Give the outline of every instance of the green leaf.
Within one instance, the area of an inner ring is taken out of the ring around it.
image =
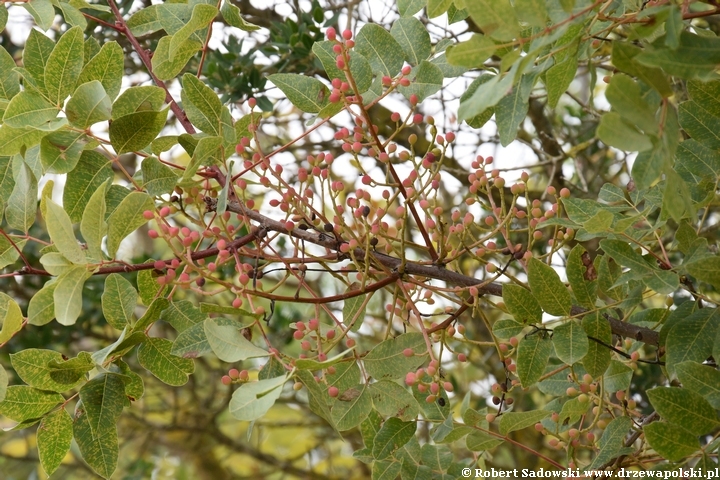
[[[703,106],[703,108],[715,117],[720,117],[720,81],[705,82],[696,80],[687,82],[687,89],[691,99],[697,103]]]
[[[3,10],[0,10],[0,32],[4,30],[9,16],[7,10],[7,9]]]
[[[675,366],[686,361],[702,362],[712,354],[713,346],[719,327],[718,317],[719,313],[717,308],[703,308],[696,311],[689,316],[677,322],[668,333],[665,344],[666,352],[666,367],[670,376],[675,377]]]
[[[572,300],[569,292],[554,269],[538,260],[534,258],[528,263],[528,280],[531,291],[540,304],[544,311],[552,315],[560,316],[569,314],[572,304]]]
[[[110,140],[113,147],[118,154],[141,150],[148,146],[157,136],[163,128],[166,122],[169,107],[159,112],[151,111],[142,111],[127,115],[114,120],[110,126],[109,131]]]
[[[5,293],[0,293],[0,319],[2,319],[2,328],[0,331],[0,344],[4,344],[16,333],[21,330],[23,323],[23,319],[22,312],[16,301]]]
[[[211,352],[212,350],[206,336],[203,323],[197,323],[181,332],[175,340],[171,352],[173,355],[185,358],[196,358]]]
[[[215,6],[201,3],[192,6],[192,13],[190,19],[176,32],[172,36],[169,46],[169,58],[172,60],[181,48],[184,42],[188,40],[192,34],[207,27],[212,21],[218,13],[218,9]]]
[[[659,127],[654,115],[658,105],[654,108],[645,101],[639,84],[626,75],[618,74],[613,76],[609,85],[606,91],[607,98],[613,107],[613,110],[617,112],[626,120],[639,127],[642,131],[652,134],[657,134]]]
[[[87,352],[80,352],[77,357],[69,359],[64,358],[49,360],[48,365],[50,372],[50,376],[53,381],[63,384],[71,384],[85,379],[85,375],[96,367],[91,355]]]
[[[160,318],[162,311],[166,309],[169,305],[169,301],[163,297],[159,297],[154,299],[145,312],[138,320],[136,324],[133,327],[133,333],[141,333],[147,329]]]
[[[168,323],[179,333],[181,333],[197,324],[202,324],[208,317],[207,313],[203,308],[199,309],[188,301],[171,302],[169,307],[162,312],[161,320]],[[235,308],[233,314],[237,315],[239,312]]]
[[[503,75],[498,75],[490,76],[488,80],[478,84],[473,94],[462,100],[458,112],[458,117],[462,120],[468,120],[484,113],[488,109],[495,106],[510,90],[513,84],[514,75],[510,73]],[[484,78],[484,75],[478,78]]]
[[[414,68],[409,77],[411,77],[411,83],[408,87],[399,86],[399,91],[407,98],[414,94],[418,97],[418,101],[421,102],[428,97],[439,91],[442,86],[444,77],[442,71],[439,67],[430,62],[423,60],[418,67]]]
[[[537,382],[543,374],[553,350],[553,342],[548,338],[544,338],[539,334],[527,336],[519,343],[517,361],[517,373],[523,387],[527,388]]]
[[[526,325],[521,323],[516,320],[507,318],[509,319],[503,319],[496,321],[493,325],[493,334],[498,338],[504,339],[508,339],[521,333]]]
[[[194,364],[193,360],[178,357],[171,354],[172,342],[166,339],[150,337],[138,348],[138,360],[140,364],[157,378],[168,385],[175,386],[181,386],[188,382],[188,375],[194,373]]]
[[[570,320],[554,329],[552,339],[556,354],[559,359],[568,365],[572,365],[581,360],[587,353],[589,348],[589,344],[587,336],[580,323],[574,320]]]
[[[105,91],[102,84],[97,80],[93,80],[89,82],[82,84],[77,88],[68,102],[66,108],[66,112],[69,122],[75,126],[85,129],[96,123],[110,119],[111,115],[112,101]]]
[[[668,422],[675,424],[693,432],[697,435],[703,435],[715,429],[719,423],[716,412],[710,404],[699,394],[687,388],[663,387],[657,387],[647,391],[648,398],[659,415]]]
[[[664,73],[658,68],[648,67],[638,62],[636,57],[644,50],[626,41],[612,41],[612,63],[619,69],[631,75],[636,77],[657,90],[662,96],[667,98],[674,93]]]
[[[534,425],[551,414],[551,411],[541,410],[533,410],[535,411],[521,412],[508,412],[503,414],[500,419],[499,430],[501,435],[506,435],[511,432],[523,429]]]
[[[119,274],[114,273],[107,276],[105,280],[103,292],[101,298],[103,315],[109,324],[115,328],[121,330],[131,322],[138,298],[137,292],[130,282]]]
[[[465,442],[467,450],[474,451],[488,451],[503,443],[503,440],[482,431],[473,430],[467,437]],[[503,418],[508,414],[504,414],[502,418]]]
[[[284,375],[275,378],[246,383],[242,385],[234,392],[229,405],[229,410],[232,416],[237,419],[243,421],[253,421],[265,415],[274,404],[282,392],[283,386],[288,381],[288,376]]]
[[[628,267],[637,272],[646,273],[651,271],[652,269],[639,253],[636,252],[629,244],[624,241],[620,240],[605,239],[600,242],[600,246],[605,252],[608,255],[621,265]]]
[[[574,79],[578,67],[577,56],[569,56],[566,59],[550,68],[545,75],[545,84],[548,95],[548,105],[551,109],[556,107],[560,98],[567,90]],[[523,0],[530,2],[535,0]]]
[[[56,280],[50,280],[33,296],[28,305],[28,323],[31,325],[41,326],[47,324],[55,318],[54,307],[54,291],[56,284]]]
[[[108,227],[107,250],[111,258],[114,258],[123,239],[142,225],[148,222],[143,216],[144,211],[154,209],[154,203],[151,197],[145,193],[141,192],[133,192],[126,196],[113,212],[108,219]]]
[[[329,91],[327,87],[320,81],[310,77],[296,74],[274,74],[268,76],[268,79],[280,89],[285,94],[292,104],[302,111],[309,113],[317,113],[328,103]]]
[[[435,57],[430,62],[438,67],[439,67],[443,74],[445,78],[454,78],[462,75],[467,72],[467,68],[460,66],[455,66],[450,64],[447,58],[447,54],[443,52],[443,53]]]
[[[48,476],[52,474],[60,465],[65,456],[69,452],[73,436],[72,419],[65,409],[66,408],[62,408],[45,416],[38,427],[36,438],[38,449],[39,458],[43,469]]]
[[[49,98],[55,105],[61,106],[66,98],[75,90],[75,86],[83,67],[84,48],[82,27],[73,27],[61,36],[47,61],[44,74],[45,88]]]
[[[510,284],[503,285],[502,294],[503,300],[508,310],[519,323],[540,323],[542,320],[542,310],[535,296],[527,289],[518,285]]]
[[[30,348],[10,355],[10,359],[14,370],[23,381],[30,386],[36,388],[56,392],[64,392],[73,389],[85,380],[81,377],[69,378],[60,377],[51,375],[53,371],[50,367],[50,362],[54,361],[61,363],[65,361],[61,353],[49,350]]]
[[[83,214],[91,198],[97,190],[101,188],[106,181],[113,176],[111,162],[105,157],[96,151],[84,151],[80,157],[78,164],[68,175],[63,194],[63,205],[72,223],[79,223],[83,218]],[[102,198],[104,206],[104,192]]]
[[[419,65],[421,61],[425,60],[430,56],[432,49],[429,33],[423,24],[415,17],[405,17],[397,20],[393,23],[390,32],[393,37],[401,46],[405,54],[405,59],[410,65],[415,66]]]
[[[388,417],[398,417],[402,420],[407,421],[414,419],[420,412],[418,404],[412,394],[403,387],[394,382],[384,380],[370,385],[370,392],[372,396],[372,401],[375,408],[381,415]]]
[[[519,35],[519,26],[516,19],[515,12],[509,0],[474,0],[466,2],[465,6],[471,18],[485,34],[489,35],[494,38],[501,41],[506,41],[511,40]]]
[[[372,462],[372,469],[371,476],[372,480],[394,480],[400,475],[402,467],[402,463],[394,460],[392,461],[378,461]]]
[[[691,173],[699,177],[709,177],[715,179],[720,177],[720,154],[717,150],[711,149],[693,139],[689,139],[679,144],[676,153],[676,169],[680,167],[684,168]]]
[[[571,251],[568,257],[566,268],[566,272],[573,294],[580,305],[586,308],[593,308],[597,297],[597,275],[589,255],[583,246],[578,243]]]
[[[583,359],[582,363],[588,373],[594,378],[596,378],[604,374],[610,364],[611,358],[610,350],[604,345],[610,345],[612,341],[612,332],[609,322],[596,311],[585,316],[582,321],[583,328],[588,337],[592,337],[606,344],[602,345],[594,341],[590,341],[588,345],[588,352]]]
[[[225,21],[230,25],[238,28],[244,31],[254,31],[260,29],[260,27],[251,23],[246,21],[241,15],[240,9],[228,0],[225,0],[220,10]]]
[[[246,339],[237,327],[226,325],[220,325],[217,319],[211,319],[209,318],[204,321],[204,328],[207,339],[213,351],[221,360],[232,363],[250,358],[254,358],[268,356],[268,352],[256,346]]]
[[[468,40],[449,47],[446,52],[448,64],[472,68],[478,67],[494,54],[497,49],[496,44],[487,36],[480,34],[474,34]]]
[[[590,401],[581,402],[579,398],[573,398],[564,403],[557,422],[559,425],[572,424],[576,423],[582,416],[587,414],[591,407]]]
[[[154,86],[138,86],[136,87],[131,87],[124,91],[115,101],[112,108],[112,119],[116,120],[127,115],[144,111],[160,111],[161,108],[166,98],[166,93],[162,88]]]
[[[51,200],[47,202],[47,210],[46,223],[49,235],[53,243],[62,255],[72,262],[79,265],[84,265],[86,262],[85,254],[81,248],[74,234],[71,220],[64,209]]]
[[[58,252],[50,252],[45,254],[41,257],[40,262],[49,273],[54,276],[59,276],[73,268],[75,264],[73,264]]]
[[[614,419],[609,423],[598,442],[599,450],[589,469],[596,469],[613,459],[623,454],[634,451],[634,449],[626,449],[624,446],[625,437],[632,425],[632,420],[628,417],[622,416]]]
[[[620,361],[615,360],[611,360],[610,365],[604,375],[604,387],[606,391],[611,392],[624,391],[630,387],[633,374],[633,370]]]
[[[361,29],[356,38],[356,43],[355,50],[367,59],[372,69],[373,73],[383,76],[387,76],[394,77],[401,69],[403,65],[405,56],[404,51],[402,47],[389,32],[379,25],[371,23],[367,23]]]
[[[0,129],[0,155],[14,155],[20,153],[22,146],[30,147],[37,145],[47,132],[33,128],[16,129],[4,124]]]
[[[82,70],[77,83],[80,85],[93,81],[99,81],[110,99],[115,99],[120,92],[124,70],[124,57],[122,49],[118,43],[114,41],[110,41],[105,43],[97,54],[85,64]]]
[[[541,0],[515,0],[514,3],[515,11],[520,21],[535,27],[546,27],[547,17],[546,2]]]
[[[149,157],[142,161],[141,167],[143,176],[143,186],[151,196],[157,196],[171,192],[174,188],[177,182],[177,177],[171,169],[163,164],[155,157]]]
[[[55,10],[50,0],[31,0],[28,2],[21,5],[32,15],[38,27],[45,31],[49,30],[52,26],[55,16]]]
[[[111,477],[117,466],[118,454],[119,451],[117,430],[108,431],[102,436],[97,436],[93,435],[88,416],[82,411],[82,403],[79,403],[76,409],[75,419],[73,425],[73,434],[83,459],[97,474],[106,479]]]
[[[55,306],[55,317],[59,323],[66,326],[73,325],[82,312],[82,292],[85,281],[92,275],[84,266],[71,267],[58,278],[53,294],[53,298]]]
[[[701,36],[685,31],[680,36],[679,47],[672,49],[658,46],[664,44],[659,42],[637,55],[636,60],[644,65],[662,68],[667,74],[687,79],[709,79],[720,61],[720,39],[706,36]]]
[[[415,369],[424,363],[427,357],[427,349],[423,335],[419,333],[407,333],[384,341],[377,345],[365,356],[363,360],[367,373],[377,380],[386,379],[397,379],[405,376],[407,372]],[[410,357],[405,357],[403,351],[408,348],[412,349],[415,355]]]
[[[714,257],[707,258],[700,262],[691,263],[687,265],[687,271],[699,280],[709,283],[717,288],[720,284],[720,257],[712,256]]]
[[[107,189],[111,181],[109,178],[106,182],[98,186],[96,190],[93,192],[84,209],[80,225],[81,233],[87,244],[87,253],[92,261],[102,261],[104,257],[101,248],[103,239],[107,232],[107,224],[105,220],[106,206],[106,202],[105,198]],[[66,193],[68,187],[66,183]]]
[[[677,462],[699,450],[700,446],[697,435],[680,426],[671,424],[664,422],[653,422],[643,428],[644,435],[646,440],[657,453],[664,458],[673,462]]]
[[[335,402],[331,411],[332,418],[338,430],[343,431],[349,430],[356,427],[365,420],[372,409],[373,404],[370,391],[365,385],[356,385],[356,386],[342,393]]]
[[[143,270],[138,273],[137,280],[137,284],[140,297],[144,305],[149,306],[160,293],[165,287],[158,284],[153,276],[152,270]]]
[[[417,426],[416,422],[404,422],[397,418],[393,417],[386,420],[374,438],[373,443],[372,455],[377,460],[382,460],[387,458],[407,443],[414,436]]]
[[[125,381],[125,395],[135,400],[142,398],[144,391],[144,384],[141,376],[131,370],[127,364],[121,360],[116,360],[114,363],[119,369],[122,375],[129,377],[130,381]]]
[[[18,248],[21,252],[27,241],[26,239],[18,240],[14,240],[15,247],[5,236],[0,238],[0,269],[12,264],[16,262],[19,258]]]
[[[720,148],[720,132],[716,129],[720,129],[720,119],[707,110],[705,106],[694,101],[682,102],[678,109],[679,122],[682,127],[693,139],[709,148],[714,149]]]
[[[217,136],[221,134],[220,121],[222,110],[222,105],[216,93],[210,88],[190,73],[186,73],[183,77],[183,89],[181,93],[184,107],[191,122],[201,130],[209,135]]]
[[[49,134],[42,139],[40,152],[43,169],[47,172],[61,174],[70,172],[76,167],[83,151],[90,141],[84,132],[62,131],[58,131]]]
[[[162,29],[162,24],[159,18],[160,9],[160,5],[149,5],[134,13],[127,21],[127,26],[136,37],[142,37],[156,32]]]
[[[427,0],[427,12],[428,18],[435,18],[441,15],[446,12],[451,5],[453,5],[453,0]]]
[[[306,387],[310,410],[329,423],[337,433],[337,430],[331,417],[330,410],[328,404],[331,400],[327,392],[327,388],[321,388],[319,384],[315,381],[315,377],[310,371],[296,371],[296,378]],[[364,425],[368,422],[367,420],[362,424]],[[371,412],[370,419],[374,412]]]
[[[9,386],[5,398],[0,404],[0,414],[12,420],[20,422],[27,420],[39,418],[52,409],[64,401],[63,396],[58,393],[40,390],[27,386]]]
[[[158,43],[152,59],[152,63],[153,71],[160,80],[166,81],[174,78],[184,69],[188,62],[202,47],[202,42],[192,39],[186,40],[178,47],[174,57],[170,58],[169,49],[171,40],[171,36],[163,36]]]
[[[19,77],[17,73],[13,70],[16,65],[13,58],[4,47],[0,46],[0,97],[9,100],[20,93]],[[30,47],[27,42],[33,37],[32,33],[26,42],[26,49]],[[7,13],[7,9],[5,9],[5,13]]]
[[[501,143],[504,147],[508,145],[516,138],[518,128],[526,117],[529,106],[528,100],[535,81],[535,75],[530,74],[523,75],[520,81],[507,96],[503,97],[496,105],[495,110],[496,122]]]
[[[427,0],[398,0],[397,5],[399,14],[403,17],[411,16],[415,14],[421,10],[427,4]]]
[[[598,137],[607,145],[626,151],[641,151],[650,150],[652,147],[651,139],[642,133],[633,125],[624,120],[617,112],[610,112],[603,115],[597,130]]]
[[[122,412],[125,398],[125,388],[123,378],[117,374],[105,373],[95,377],[82,387],[79,393],[83,409],[93,436],[99,438],[109,434],[116,433],[116,425]]]
[[[660,176],[663,171],[668,164],[668,160],[663,152],[662,148],[654,148],[649,151],[640,152],[637,156],[633,165],[632,172],[633,179],[635,180],[636,188],[641,189],[646,189],[651,187]]]
[[[36,127],[48,122],[56,118],[58,113],[58,108],[46,100],[43,96],[38,93],[33,91],[25,90],[13,97],[8,105],[2,120],[4,124],[15,128]]]
[[[682,383],[685,388],[695,392],[705,398],[712,407],[716,409],[720,409],[720,371],[710,366],[706,366],[693,361],[686,361],[676,365],[675,369],[678,378]]]

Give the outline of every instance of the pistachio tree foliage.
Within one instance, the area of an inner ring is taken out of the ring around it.
[[[242,475],[311,478],[460,478],[464,468],[633,469],[717,468],[720,397],[720,315],[716,314],[720,285],[716,192],[720,178],[720,9],[713,0],[414,0],[255,4],[225,0],[156,2],[29,0],[0,7],[0,212],[0,308],[0,404],[3,470],[58,472],[58,478],[140,478],[163,471],[162,458],[184,459],[179,469],[194,478],[229,478]],[[6,23],[24,7],[34,21],[30,29]],[[32,450],[7,450],[12,439],[26,439]]]

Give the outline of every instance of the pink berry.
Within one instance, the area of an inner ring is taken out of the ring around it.
[[[161,217],[166,217],[168,216],[170,212],[170,208],[166,206],[165,206],[160,209],[160,213],[159,211]]]
[[[462,353],[459,353],[457,357],[459,362],[465,362],[467,361],[467,357],[466,354]]]
[[[414,351],[410,348],[407,348],[403,350],[403,355],[406,357],[411,357],[414,355]]]
[[[227,385],[233,384],[232,383],[232,379],[230,376],[226,375],[224,375],[221,379],[222,384]]]
[[[335,28],[331,27],[329,27],[326,32],[326,36],[328,40],[334,41],[336,38],[336,32]]]
[[[405,377],[405,381],[408,386],[411,386],[415,384],[417,380],[416,376],[414,372],[408,372]]]
[[[348,29],[347,29],[342,32],[342,35],[345,40],[350,40],[352,37],[352,31]]]
[[[328,388],[328,395],[333,398],[337,397],[339,393],[339,389],[337,387],[333,386],[332,386]]]
[[[234,368],[229,370],[228,375],[231,379],[235,379],[239,378],[239,371],[236,369]]]
[[[153,212],[149,210],[145,210],[143,213],[143,217],[148,220],[150,220],[154,218],[154,214]]]
[[[297,330],[293,333],[293,337],[297,340],[300,340],[305,337],[304,336],[303,332],[299,330]]]
[[[316,318],[312,319],[308,322],[308,326],[310,330],[317,330],[317,329],[319,326],[319,322]]]

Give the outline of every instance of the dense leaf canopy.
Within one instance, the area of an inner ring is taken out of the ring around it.
[[[328,479],[461,478],[474,469],[619,470],[716,469],[720,442],[720,314],[717,189],[720,178],[720,7],[711,0],[319,0],[290,2],[204,1],[29,0],[0,6],[0,427],[0,465],[4,478],[305,478]]]

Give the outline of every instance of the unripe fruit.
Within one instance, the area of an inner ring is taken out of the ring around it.
[[[293,389],[294,391],[298,391],[302,389],[303,385],[301,382],[295,382],[293,385]]]
[[[566,393],[568,396],[573,397],[577,395],[578,394],[578,390],[577,389],[573,387],[569,387],[568,389],[567,387]]]
[[[487,414],[486,417],[485,416],[487,422],[490,423],[494,422],[496,418],[496,414]]]
[[[539,423],[536,423],[534,427],[536,431],[541,432],[544,430],[544,425],[543,427],[542,423],[538,422]]]

